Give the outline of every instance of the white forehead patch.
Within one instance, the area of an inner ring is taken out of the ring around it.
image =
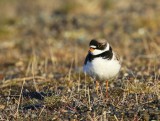
[[[92,48],[96,48],[97,47],[93,45],[89,46]]]
[[[105,49],[102,50],[96,49],[92,52],[90,53],[93,55],[97,55],[109,50],[110,46],[107,42],[107,47],[106,45]],[[91,46],[90,45],[90,47],[91,47]]]

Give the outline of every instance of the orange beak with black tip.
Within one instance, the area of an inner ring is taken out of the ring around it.
[[[90,46],[89,52],[93,52],[95,49],[91,47]]]

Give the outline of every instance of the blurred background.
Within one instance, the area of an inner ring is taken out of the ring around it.
[[[60,60],[71,63],[71,58],[76,56],[76,60],[80,60],[80,62],[76,62],[81,65],[87,51],[88,43],[92,38],[105,38],[117,49],[118,53],[122,54],[123,58],[131,58],[127,56],[132,56],[138,54],[137,56],[142,56],[147,53],[152,56],[156,56],[160,49],[159,47],[160,41],[159,42],[160,32],[160,13],[159,15],[160,7],[160,2],[158,1],[146,0],[148,1],[130,0],[109,0],[105,1],[101,0],[89,0],[83,1],[79,0],[75,1],[69,0],[60,0],[62,1],[50,0],[45,1],[43,0],[26,0],[28,1],[20,0],[14,0],[10,1],[6,0],[0,0],[0,46],[0,61],[6,65],[8,65],[4,63],[12,64],[11,65],[17,62],[23,63],[26,61],[34,54],[41,58],[47,58],[55,61],[60,58],[66,56],[70,56],[64,60]],[[129,48],[132,47],[132,50]]]
[[[160,46],[159,48],[160,40],[160,13],[159,15],[160,7],[160,1],[154,1],[150,0],[144,1],[134,0],[106,0],[108,1],[89,0],[83,1],[79,0],[75,1],[69,0],[60,0],[62,1],[50,0],[45,1],[43,0],[26,0],[28,1],[20,0],[14,0],[10,1],[6,0],[0,0],[0,49],[1,73],[10,77],[12,75],[21,76],[33,74],[32,70],[26,72],[26,69],[30,63],[36,61],[37,65],[35,70],[39,70],[36,74],[40,71],[38,64],[43,65],[47,64],[52,66],[53,62],[55,68],[47,67],[47,69],[51,68],[50,72],[58,72],[64,70],[64,73],[67,73],[71,63],[74,63],[75,68],[82,67],[84,59],[87,53],[89,41],[94,38],[104,38],[108,40],[116,51],[121,55],[126,68],[135,67],[134,63],[141,62],[140,67],[145,63],[152,65],[152,62],[159,70],[159,63],[157,67],[157,59],[159,58]],[[47,72],[41,72],[40,74],[49,72],[43,69]],[[142,63],[141,59],[146,62],[143,63]]]

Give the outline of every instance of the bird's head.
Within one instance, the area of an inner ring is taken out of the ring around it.
[[[89,51],[92,55],[97,55],[109,50],[109,45],[106,40],[101,39],[101,40],[92,39],[89,44],[89,48],[90,46]]]

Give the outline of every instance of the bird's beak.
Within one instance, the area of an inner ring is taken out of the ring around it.
[[[89,52],[93,52],[95,49],[91,47],[90,46]]]

